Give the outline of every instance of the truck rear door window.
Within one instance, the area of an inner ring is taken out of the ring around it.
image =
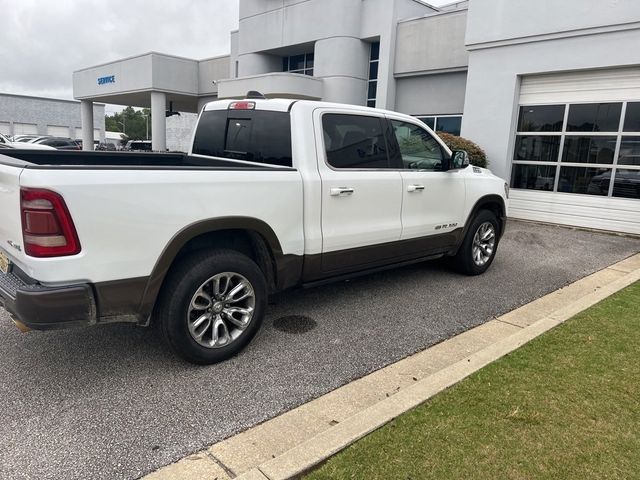
[[[290,116],[288,112],[279,112],[255,110],[251,111],[239,111],[216,110],[203,112],[199,122],[194,140],[193,153],[203,155],[288,167],[292,167],[291,135]]]
[[[342,114],[325,114],[322,118],[323,129],[327,161],[330,166],[337,169],[384,169],[391,168],[383,128],[383,121],[380,117]]]

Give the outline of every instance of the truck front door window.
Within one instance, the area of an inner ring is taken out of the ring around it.
[[[393,130],[399,146],[404,168],[414,170],[437,170],[441,168],[443,157],[443,152],[439,143],[425,130],[413,124],[392,120]]]

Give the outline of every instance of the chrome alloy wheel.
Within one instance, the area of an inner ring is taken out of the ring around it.
[[[249,325],[253,317],[256,301],[254,289],[250,282],[243,276],[237,273],[226,272],[215,275],[204,282],[194,294],[189,305],[187,315],[188,329],[191,336],[198,344],[206,348],[219,348],[227,346],[239,338]]]
[[[494,252],[496,241],[496,232],[492,222],[485,222],[480,225],[475,234],[473,239],[472,252],[473,261],[477,266],[482,267],[491,259]]]

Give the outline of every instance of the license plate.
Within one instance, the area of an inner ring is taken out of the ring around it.
[[[0,272],[4,273],[5,274],[9,273],[11,267],[11,263],[9,259],[5,253],[1,251],[0,252]]]

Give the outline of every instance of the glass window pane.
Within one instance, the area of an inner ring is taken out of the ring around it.
[[[309,53],[307,54],[306,55],[306,67],[307,69],[315,67],[314,66],[314,53]]]
[[[221,110],[207,111],[203,112],[197,125],[197,129],[194,138],[193,149],[193,153],[203,155],[220,157],[224,156],[225,129],[227,118],[227,111]]]
[[[227,134],[225,144],[225,150],[232,152],[247,153],[249,149],[249,141],[251,133],[251,129],[252,123],[250,119],[229,119],[227,126]]]
[[[618,164],[623,165],[635,165],[640,166],[640,137],[622,137],[622,139],[619,156]]]
[[[462,117],[438,117],[436,124],[436,130],[458,136],[460,135]]]
[[[511,183],[511,188],[527,189],[549,191],[553,191],[556,172],[556,166],[546,165],[530,165],[514,164],[513,169]]]
[[[376,81],[370,81],[368,85],[368,99],[376,99],[377,83]]]
[[[617,132],[619,128],[622,104],[620,103],[603,103],[599,104],[582,104],[570,105],[568,118],[567,131],[607,132]]]
[[[388,159],[386,143],[383,133],[381,119],[376,117],[336,114],[327,114],[322,117],[326,153],[328,164],[335,168],[350,168],[371,169],[390,168],[390,163]]]
[[[285,166],[292,166],[290,113],[286,112],[258,111],[249,111],[242,113],[223,110],[204,112],[198,124],[193,147],[193,153],[197,154]],[[227,118],[228,114],[242,117],[244,118]]]
[[[375,42],[371,44],[371,47],[370,60],[378,60],[379,58],[379,54],[380,42]]]
[[[628,102],[627,106],[624,127],[624,131],[629,132],[640,132],[640,102]]]
[[[435,129],[435,117],[418,117],[419,121],[420,120],[428,126],[433,130]]]
[[[415,125],[403,122],[392,120],[392,124],[395,136],[399,146],[404,168],[406,169],[429,170],[438,170],[442,168],[443,152],[439,144],[429,132]]]
[[[586,163],[599,164],[613,164],[614,156],[616,145],[617,137],[580,137],[566,136],[562,162]]]
[[[301,70],[305,69],[305,56],[303,53],[302,55],[298,55],[292,56],[290,58],[289,67],[290,71]]]
[[[304,72],[306,75],[313,76],[313,74],[314,70],[312,69],[308,69]]]
[[[558,192],[573,193],[596,195],[607,196],[611,177],[611,170],[607,169],[580,167],[561,167],[558,187]]]
[[[565,105],[545,105],[543,106],[521,106],[518,123],[518,132],[561,132],[563,126],[565,110]]]
[[[530,136],[518,135],[516,139],[516,144],[514,158],[516,160],[543,161],[544,162],[557,162],[558,159],[561,136]]]
[[[283,65],[282,70],[283,72],[287,72],[289,69],[289,57],[285,57],[281,60],[283,60]]]
[[[375,108],[376,104],[376,100],[368,100],[367,102],[367,106],[373,108]]]
[[[378,67],[379,63],[377,62],[370,62],[369,76],[369,80],[376,80],[378,77]]]
[[[616,197],[640,199],[640,170],[623,169],[619,169],[616,171],[613,192],[613,196]]]

